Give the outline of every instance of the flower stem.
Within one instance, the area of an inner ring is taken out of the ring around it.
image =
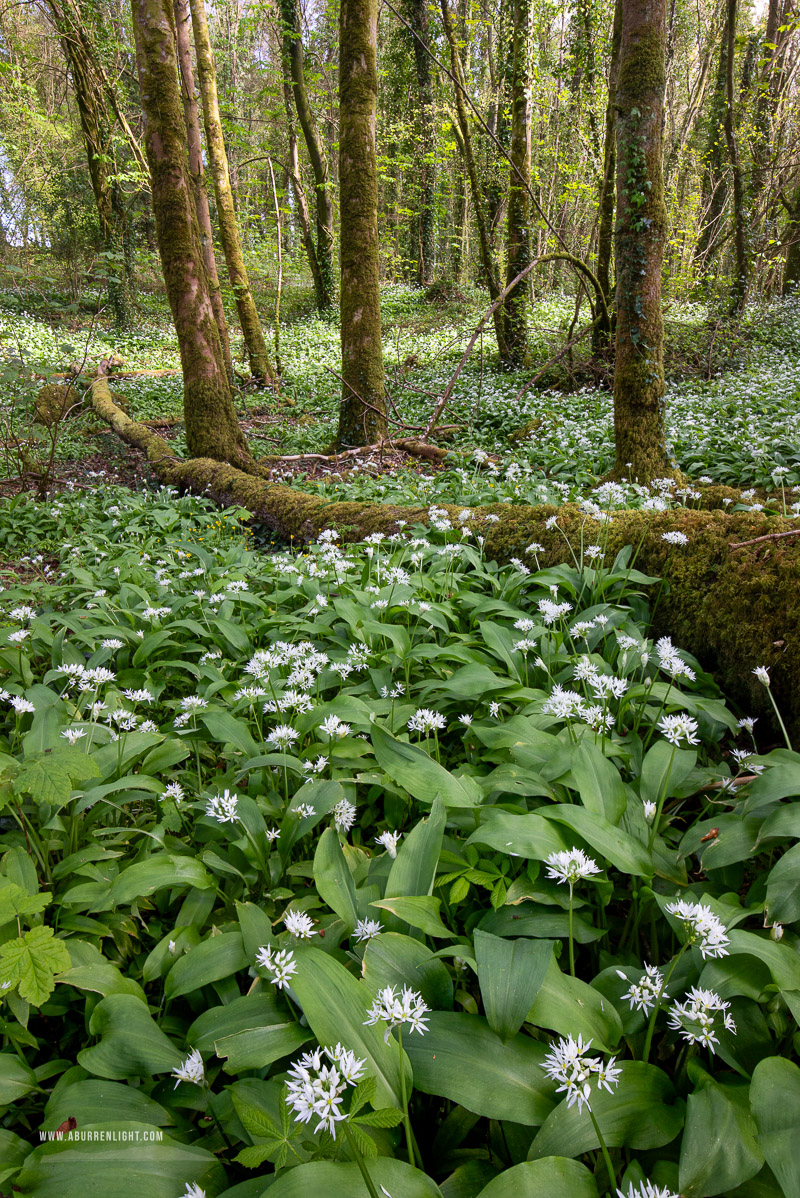
[[[776,702],[772,693],[771,688],[767,687],[772,706],[774,710],[788,749],[791,751],[792,747],[787,731]]]
[[[588,1107],[590,1115],[599,1143],[608,1173],[610,1186],[612,1193],[615,1187],[616,1175],[611,1160],[609,1152],[597,1120],[592,1109]]]
[[[357,1145],[354,1137],[350,1129],[348,1121],[344,1120],[344,1126],[345,1134],[350,1148],[356,1161],[369,1194],[370,1198],[380,1198],[376,1190],[370,1175],[365,1161]]]
[[[574,948],[573,925],[573,883],[570,881],[570,893],[569,902],[568,925],[569,952],[570,970],[571,977],[575,977],[575,961]]]
[[[649,1055],[657,1016],[660,1009],[662,997],[664,996],[668,984],[681,957],[688,946],[688,942],[681,946],[658,993],[655,1004],[650,1016],[642,1058],[643,1063],[648,1063]]]
[[[414,1167],[416,1163],[413,1144],[413,1137],[408,1110],[408,1103],[406,1091],[403,1047],[402,1046],[402,1024],[398,1028],[398,1039],[400,1058],[400,1076],[401,1100],[403,1115],[403,1120],[406,1137],[409,1164]]]

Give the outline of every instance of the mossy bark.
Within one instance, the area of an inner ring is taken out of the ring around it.
[[[343,384],[336,446],[343,448],[374,443],[386,435],[385,381],[381,331],[377,206],[378,192],[375,135],[378,78],[376,61],[378,0],[342,0],[340,12],[340,142],[339,165],[341,221],[341,339]]]
[[[602,541],[607,564],[625,545],[640,545],[635,567],[670,583],[659,599],[656,635],[667,633],[712,671],[727,694],[741,705],[744,714],[759,714],[769,721],[770,701],[751,673],[757,664],[771,669],[772,689],[795,738],[800,744],[800,536],[764,541],[733,550],[730,545],[787,531],[785,519],[752,512],[728,514],[723,503],[739,497],[732,488],[717,486],[702,489],[703,510],[672,510],[660,514],[622,510],[595,538]],[[429,522],[427,509],[361,502],[333,502],[268,481],[208,458],[179,462],[169,444],[141,424],[133,423],[114,403],[104,378],[92,386],[92,405],[126,442],[144,451],[162,482],[209,497],[223,506],[246,506],[262,524],[289,541],[302,542],[316,538],[323,529],[337,527],[343,542],[356,542],[372,532],[395,533],[401,520],[408,524]],[[567,541],[576,548],[587,536],[587,516],[580,508],[499,504],[473,510],[468,526],[485,537],[485,558],[507,564],[514,557],[530,561],[526,548],[533,540],[545,546],[537,558],[542,568],[572,559]],[[661,538],[664,531],[682,531],[689,539],[688,545],[675,548]],[[448,506],[453,521],[459,522],[460,506]],[[558,527],[546,527],[555,515]],[[498,516],[497,523],[488,522],[487,515]]]
[[[663,413],[664,384],[661,279],[667,220],[662,175],[662,130],[665,84],[665,0],[623,0],[619,73],[616,98],[617,118],[617,218],[615,248],[617,273],[616,306],[617,319],[614,381],[615,475],[645,481],[674,472],[666,453]]]
[[[151,177],[156,233],[164,277],[179,346],[184,383],[184,407],[187,443],[191,455],[244,463],[250,458],[246,442],[238,425],[215,317],[208,292],[188,167],[187,150],[176,65],[176,42],[171,0],[131,0],[140,91],[145,122],[145,142]]]
[[[325,285],[318,264],[315,241],[312,232],[308,204],[301,176],[298,149],[298,143],[295,122],[295,106],[293,96],[290,69],[287,57],[283,53],[282,58],[284,106],[286,112],[288,152],[287,159],[287,174],[292,186],[303,243],[313,278],[315,294],[318,308],[325,289]]]
[[[611,262],[613,246],[615,200],[616,152],[616,95],[621,37],[622,0],[615,0],[607,99],[603,154],[603,175],[600,181],[598,204],[598,234],[596,268],[596,275],[608,307],[611,293]],[[609,343],[611,335],[610,322],[606,321],[598,324],[593,333],[593,351],[597,352]]]
[[[433,281],[435,249],[435,161],[436,141],[433,81],[429,52],[430,36],[427,0],[406,0],[405,7],[406,17],[413,32],[413,48],[417,86],[416,130],[419,148],[416,183],[417,198],[411,224],[411,237],[416,255],[415,281],[418,286],[426,287]]]
[[[530,36],[531,13],[530,0],[514,0],[513,6],[510,161],[507,219],[506,288],[531,262],[530,230],[530,201],[529,192],[531,169],[530,94]],[[529,280],[525,279],[509,292],[503,306],[505,361],[514,366],[523,365],[527,349],[527,300]]]
[[[787,246],[785,264],[782,285],[782,292],[784,296],[800,291],[800,185],[794,192],[793,200],[789,208],[790,213],[787,234]]]
[[[335,299],[333,260],[334,230],[333,202],[330,183],[328,161],[310,104],[305,80],[304,59],[298,0],[279,0],[283,26],[283,57],[288,67],[294,104],[307,149],[314,179],[314,204],[316,231],[312,269],[317,305],[320,310],[328,310],[333,307]]]
[[[251,371],[255,379],[262,383],[274,381],[274,371],[271,365],[260,321],[251,289],[242,251],[219,109],[215,69],[206,15],[204,0],[191,0],[190,4],[203,111],[207,150],[214,188],[220,236],[229,278],[234,295]]]
[[[731,289],[731,311],[734,315],[740,313],[744,307],[748,293],[750,270],[747,222],[744,185],[735,126],[734,60],[738,0],[728,0],[727,8],[725,38],[726,42],[726,100],[724,124],[725,135],[733,182],[733,213],[735,260],[735,273]]]
[[[708,130],[703,162],[703,171],[701,187],[703,214],[702,223],[693,256],[694,265],[701,267],[707,274],[710,260],[722,233],[722,217],[727,200],[728,182],[724,159],[724,126],[726,99],[727,61],[727,40],[723,26],[716,76],[709,109]]]
[[[178,58],[182,89],[183,112],[187,138],[189,170],[209,295],[217,324],[226,370],[231,383],[234,377],[228,332],[214,250],[213,237],[208,198],[205,184],[199,118],[192,61],[190,16],[188,0],[173,0]]]

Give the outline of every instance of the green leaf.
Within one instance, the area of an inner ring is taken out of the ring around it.
[[[655,742],[643,758],[640,782],[640,796],[642,800],[657,803],[664,794],[668,797],[676,794],[695,766],[698,754],[693,750],[679,750],[664,740]]]
[[[24,763],[14,780],[13,787],[16,794],[29,794],[38,803],[45,803],[60,806],[68,802],[72,791],[72,780],[66,767],[60,763],[58,753],[38,756]]]
[[[167,1037],[149,1013],[148,1007],[137,998],[126,994],[112,994],[101,1001],[94,1009],[89,1025],[89,1034],[100,1038],[100,1043],[78,1052],[78,1061],[87,1071],[97,1076],[117,1080],[171,1071],[181,1063],[183,1055]]]
[[[241,933],[237,931],[213,936],[192,948],[175,962],[166,979],[164,990],[167,998],[172,999],[198,990],[211,983],[231,976],[248,966],[249,961],[244,951]]]
[[[71,1141],[67,1132],[62,1140],[37,1147],[27,1158],[19,1175],[14,1179],[15,1193],[22,1198],[85,1198],[91,1190],[105,1198],[176,1198],[189,1179],[210,1194],[219,1193],[225,1184],[223,1170],[212,1154],[202,1148],[180,1143],[165,1135],[159,1142],[149,1141],[153,1126],[132,1122],[101,1124],[93,1129],[108,1132],[107,1139]],[[112,1135],[116,1132],[135,1133],[127,1139]]]
[[[473,936],[479,983],[485,1012],[489,1026],[505,1043],[519,1031],[538,993],[547,972],[552,955],[552,942],[546,940],[504,939],[476,929]]]
[[[225,1073],[234,1074],[247,1069],[264,1069],[284,1057],[292,1054],[312,1038],[312,1034],[290,1018],[279,1023],[242,1030],[216,1039],[214,1045],[217,1056],[226,1061],[223,1067]]]
[[[20,996],[35,1006],[40,1007],[51,994],[55,986],[54,975],[71,967],[71,961],[65,943],[54,936],[53,929],[47,926],[38,926],[26,932],[23,936],[0,945],[0,976],[18,990]]]
[[[487,845],[509,856],[516,856],[544,861],[552,853],[572,848],[572,838],[568,838],[559,828],[555,827],[540,814],[532,813],[521,815],[512,814],[498,808],[485,808],[481,813],[485,818],[476,831],[472,833],[466,842],[467,846],[474,843]]]
[[[537,1027],[543,1027],[564,1035],[583,1036],[584,1040],[592,1039],[596,1048],[612,1052],[622,1033],[621,1021],[612,1003],[591,986],[562,972],[555,959],[551,957],[547,972],[526,1021]]]
[[[216,1042],[238,1032],[265,1027],[286,1022],[289,1012],[287,1004],[279,1000],[277,995],[257,990],[240,996],[222,1005],[203,1010],[186,1031],[186,1042],[205,1054],[213,1053]]]
[[[391,1128],[398,1125],[403,1119],[403,1112],[396,1108],[384,1108],[368,1112],[357,1116],[356,1122],[365,1126],[371,1126],[381,1128]]]
[[[629,875],[651,877],[654,871],[651,857],[643,844],[612,824],[602,816],[583,807],[559,804],[542,809],[542,817],[567,825],[603,857],[623,872]]]
[[[21,915],[37,913],[44,909],[51,901],[51,895],[44,893],[30,895],[21,887],[14,883],[0,887],[0,926],[12,921]]]
[[[418,896],[389,898],[373,901],[369,906],[389,911],[407,924],[422,931],[427,935],[438,938],[453,938],[455,934],[448,930],[441,920],[439,913],[441,903],[441,899],[428,895]]]
[[[294,952],[298,968],[292,979],[292,988],[314,1033],[320,1044],[331,1045],[343,1041],[358,1057],[367,1059],[369,1072],[377,1079],[375,1106],[397,1106],[401,1104],[400,1085],[400,1060],[396,1042],[385,1043],[382,1026],[364,1025],[371,1002],[370,991],[331,956],[311,946],[301,946]]]
[[[198,860],[190,856],[181,856],[162,853],[129,866],[119,874],[112,884],[110,891],[110,902],[112,906],[125,906],[140,897],[148,896],[165,887],[173,887],[206,889],[213,886],[213,879]]]
[[[591,740],[583,739],[574,749],[570,767],[573,782],[577,789],[585,808],[605,817],[613,826],[618,823],[626,809],[627,801],[625,786],[618,770],[614,765]]]
[[[555,1085],[541,1069],[547,1046],[529,1037],[518,1035],[505,1044],[495,1035],[484,1018],[470,1014],[433,1011],[428,1017],[429,1027],[424,1036],[410,1034],[404,1037],[404,1046],[413,1065],[415,1088],[423,1092],[448,1098],[476,1114],[492,1119],[507,1120],[527,1126],[539,1126],[553,1110]]]
[[[800,919],[800,843],[786,851],[767,876],[766,907],[769,919],[774,922],[791,923]]]
[[[775,1056],[762,1059],[754,1069],[750,1090],[750,1105],[758,1127],[758,1144],[780,1185],[784,1195],[800,1194],[800,1157],[797,1150],[797,1130],[800,1125],[800,1069],[792,1062],[784,1058]]]
[[[244,720],[239,719],[224,711],[208,711],[202,713],[201,718],[213,739],[220,744],[231,744],[247,757],[253,757],[259,754],[261,748],[255,741],[250,733]]]
[[[593,1176],[585,1166],[576,1161],[561,1157],[551,1156],[516,1165],[499,1175],[480,1191],[478,1198],[548,1198],[597,1198],[597,1187]]]
[[[329,827],[323,833],[318,842],[314,858],[314,880],[320,897],[341,919],[348,933],[352,933],[358,920],[357,900],[352,876],[344,857],[338,834],[334,828]]]
[[[113,1081],[84,1078],[70,1084],[59,1083],[47,1103],[42,1126],[44,1130],[54,1130],[71,1116],[76,1118],[79,1127],[113,1121],[131,1121],[161,1127],[174,1122],[168,1111],[138,1088]]]
[[[19,1100],[36,1087],[36,1078],[33,1071],[21,1061],[15,1053],[0,1053],[0,1105],[5,1106]]]
[[[421,993],[424,1000],[432,1008],[452,1009],[453,1003],[453,985],[448,970],[425,944],[404,934],[386,932],[370,940],[367,944],[362,975],[366,986],[374,993],[387,986],[410,986]]]
[[[481,802],[480,789],[475,781],[468,777],[457,778],[434,760],[419,747],[396,739],[382,728],[372,725],[370,735],[378,764],[394,782],[405,788],[411,796],[421,802],[432,804],[437,795],[441,795],[446,808],[473,808]]]
[[[612,1094],[593,1086],[591,1097],[591,1107],[607,1145],[611,1147],[627,1147],[638,1150],[656,1149],[670,1143],[679,1133],[683,1123],[684,1108],[666,1074],[655,1066],[636,1061],[622,1061],[619,1066],[621,1071],[619,1083]],[[551,1114],[535,1138],[529,1151],[529,1159],[565,1155],[576,1157],[599,1147],[599,1141],[591,1119],[578,1110],[577,1103],[569,1107],[565,1098]]]
[[[757,1127],[750,1110],[747,1085],[720,1085],[696,1067],[693,1072],[703,1074],[703,1082],[687,1098],[686,1124],[682,1141],[679,1166],[679,1182],[681,1193],[690,1198],[699,1198],[726,1193],[757,1175],[764,1163],[764,1156],[756,1141]]]
[[[364,1198],[367,1192],[357,1164],[318,1161],[300,1165],[282,1174],[270,1187],[270,1198],[309,1198],[313,1195],[324,1195],[328,1198]],[[397,1198],[442,1198],[440,1189],[430,1177],[400,1160],[382,1156],[369,1162],[370,1175],[379,1193],[382,1189]]]
[[[436,796],[429,816],[420,820],[402,841],[389,873],[384,895],[387,899],[402,896],[424,896],[432,893],[446,822],[446,811],[441,797]],[[391,930],[406,931],[401,926]]]

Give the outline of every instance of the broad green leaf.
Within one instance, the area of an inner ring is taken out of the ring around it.
[[[448,970],[426,945],[406,935],[386,932],[368,941],[364,957],[363,979],[366,986],[374,993],[387,986],[403,987],[407,985],[420,992],[426,1003],[433,1009],[451,1009],[453,1004],[453,985]]]
[[[205,1055],[213,1052],[216,1041],[239,1032],[286,1022],[290,1012],[287,1003],[280,1000],[276,993],[267,993],[257,990],[233,999],[228,1003],[205,1010],[195,1019],[186,1032],[186,1042]]]
[[[748,794],[743,807],[743,814],[748,814],[788,797],[795,798],[800,796],[800,761],[771,766],[748,787]]]
[[[446,818],[445,806],[440,796],[434,800],[429,816],[422,818],[402,840],[388,877],[384,897],[388,899],[400,896],[424,896],[432,893],[444,833]]]
[[[131,1121],[161,1127],[173,1122],[172,1117],[166,1109],[136,1087],[109,1080],[90,1079],[81,1080],[65,1085],[59,1083],[46,1105],[42,1127],[46,1130],[54,1130],[70,1117],[75,1117],[80,1128],[92,1124],[120,1121]]]
[[[231,976],[248,966],[249,960],[244,951],[241,932],[235,931],[210,937],[191,949],[177,960],[167,976],[164,989],[166,998],[171,999],[193,992],[211,983]]]
[[[474,807],[480,803],[481,796],[480,789],[472,778],[466,777],[457,778],[417,746],[398,740],[377,725],[372,725],[370,736],[378,763],[391,779],[405,788],[412,797],[423,803],[432,804],[437,795],[441,795],[446,808]]]
[[[668,797],[677,793],[680,787],[694,768],[698,754],[693,750],[680,750],[664,740],[656,742],[648,751],[643,760],[640,781],[640,795],[642,800],[657,803],[664,795]]]
[[[770,872],[766,880],[766,909],[770,921],[789,924],[800,919],[800,843],[787,850]]]
[[[237,718],[225,711],[206,711],[201,714],[201,719],[216,742],[223,745],[227,743],[231,744],[247,757],[254,757],[261,751],[260,747],[255,741],[250,733],[245,721]]]
[[[674,1140],[683,1125],[684,1107],[667,1075],[655,1066],[637,1061],[624,1061],[618,1064],[621,1071],[619,1082],[612,1094],[593,1086],[591,1097],[591,1107],[607,1145],[642,1150],[659,1148]],[[544,1124],[531,1145],[529,1159],[556,1155],[577,1157],[600,1146],[591,1118],[579,1111],[576,1103],[570,1107],[564,1098]]]
[[[490,1027],[505,1043],[519,1031],[538,993],[547,972],[552,955],[552,942],[545,940],[505,939],[477,929],[474,934],[474,944],[480,990],[486,1017]]]
[[[134,979],[123,976],[118,967],[104,957],[101,951],[91,943],[74,938],[71,938],[65,942],[72,967],[59,974],[56,980],[58,984],[70,985],[82,990],[92,991],[105,996],[112,993],[128,993],[145,1002],[145,994],[140,985]]]
[[[358,921],[358,910],[354,882],[342,850],[338,834],[334,828],[329,827],[323,833],[318,842],[314,858],[314,880],[320,897],[341,919],[349,935]]]
[[[29,930],[17,939],[6,941],[0,948],[0,976],[18,990],[19,995],[37,1007],[41,1006],[51,994],[55,986],[54,975],[71,967],[71,961],[64,941],[56,938],[52,928],[42,925]]]
[[[588,810],[603,816],[614,826],[618,823],[628,805],[625,786],[618,770],[593,741],[584,739],[574,748],[570,768],[573,782],[580,795],[583,806]]]
[[[572,847],[572,838],[537,813],[518,815],[496,808],[488,808],[481,812],[483,820],[477,830],[471,834],[467,841],[467,845],[475,843],[487,845],[510,856],[517,856],[544,861],[550,854]]]
[[[782,994],[796,1021],[800,1022],[800,959],[797,953],[785,943],[775,942],[766,935],[734,929],[729,932],[729,951],[731,958],[737,954],[745,954],[755,957],[764,963],[770,971],[774,982],[780,987]]]
[[[89,1035],[100,1038],[100,1043],[78,1052],[78,1061],[86,1070],[96,1076],[117,1080],[172,1071],[181,1063],[184,1054],[167,1038],[150,1014],[147,1006],[137,998],[124,994],[112,994],[100,1002],[93,1011],[89,1025]]]
[[[566,825],[604,858],[623,872],[631,875],[650,877],[653,873],[653,863],[650,855],[643,844],[612,824],[602,816],[583,807],[559,804],[543,808],[540,814],[547,819]]]
[[[2,1052],[0,1056],[0,1105],[4,1106],[17,1101],[34,1088],[37,1083],[33,1071],[25,1065],[15,1053],[8,1053]]]
[[[782,1057],[770,1056],[760,1061],[754,1070],[750,1090],[750,1104],[758,1129],[757,1142],[771,1169],[781,1186],[784,1195],[800,1194],[800,1156],[797,1149],[797,1130],[800,1125],[800,1070],[796,1064]]]
[[[424,703],[427,696],[432,693],[438,696],[443,695],[454,699],[474,701],[475,697],[494,693],[501,690],[505,690],[517,683],[499,676],[487,666],[479,664],[467,664],[456,670],[449,679],[437,680],[422,687],[419,695],[420,703]]]
[[[404,1046],[413,1065],[415,1087],[423,1092],[448,1098],[476,1114],[492,1119],[507,1120],[527,1126],[538,1126],[546,1119],[554,1105],[555,1085],[541,1069],[547,1046],[521,1034],[505,1043],[492,1031],[484,1018],[467,1014],[435,1011],[426,1017],[430,1023],[424,1036],[410,1034],[404,1037]]]
[[[41,893],[30,895],[21,887],[14,883],[10,883],[0,887],[0,927],[12,921],[21,915],[32,914],[42,911],[52,901],[49,893]]]
[[[576,1161],[562,1157],[550,1156],[538,1160],[525,1162],[504,1171],[479,1192],[478,1198],[551,1198],[597,1198],[598,1192],[594,1177],[584,1165]]]
[[[300,1165],[282,1174],[269,1188],[270,1198],[309,1198],[322,1194],[327,1198],[367,1198],[368,1193],[357,1164],[318,1161]],[[382,1156],[369,1162],[369,1172],[378,1191],[399,1198],[442,1198],[440,1189],[430,1177],[400,1160]]]
[[[742,1084],[720,1085],[706,1074],[701,1084],[687,1097],[686,1124],[681,1145],[679,1169],[680,1192],[690,1198],[698,1198],[727,1193],[756,1175],[764,1165],[764,1157],[756,1138],[758,1129],[750,1109],[747,1086]]]
[[[188,1179],[209,1194],[218,1193],[225,1184],[223,1171],[213,1154],[199,1147],[180,1143],[165,1135],[159,1142],[149,1141],[153,1126],[134,1122],[96,1124],[94,1129],[109,1132],[107,1140],[71,1140],[68,1133],[59,1141],[37,1147],[27,1158],[21,1172],[14,1180],[15,1192],[23,1198],[85,1198],[92,1192],[107,1198],[172,1198],[181,1193]],[[111,1134],[115,1132],[140,1133],[126,1140]]]
[[[213,880],[200,862],[191,856],[180,856],[162,853],[131,865],[121,872],[112,884],[110,894],[111,906],[125,906],[140,897],[146,897],[165,887],[175,887],[204,889],[213,886]]]
[[[313,1037],[309,1029],[303,1028],[293,1019],[285,1019],[284,1022],[242,1030],[216,1039],[214,1045],[217,1056],[225,1060],[224,1073],[235,1074],[248,1069],[265,1069],[278,1060],[292,1054]]]
[[[547,972],[526,1020],[536,1027],[543,1027],[563,1035],[583,1036],[584,1040],[593,1039],[594,1048],[613,1051],[622,1033],[620,1019],[612,1003],[591,986],[561,971],[555,959],[551,957]]]
[[[388,898],[372,902],[369,906],[388,911],[412,927],[417,928],[429,936],[439,938],[451,938],[455,935],[442,922],[439,914],[441,899],[429,895],[417,896]]]
[[[30,794],[36,802],[41,802],[59,806],[68,802],[72,791],[72,781],[68,769],[60,761],[57,752],[49,756],[44,754],[27,761],[19,771],[13,783],[16,794]]]
[[[400,1060],[396,1042],[385,1043],[383,1025],[364,1025],[373,998],[367,988],[333,957],[311,946],[300,946],[294,953],[298,968],[292,979],[292,988],[315,1035],[321,1045],[332,1045],[343,1041],[358,1057],[367,1059],[368,1071],[377,1079],[375,1106],[400,1106]]]

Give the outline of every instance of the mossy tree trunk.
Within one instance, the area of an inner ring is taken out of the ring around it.
[[[513,8],[511,104],[511,132],[507,227],[506,288],[531,263],[530,230],[530,200],[529,191],[531,171],[530,96],[530,35],[531,13],[530,0],[514,0]],[[503,306],[505,354],[504,359],[509,365],[520,366],[524,361],[527,350],[527,298],[530,281],[526,278],[509,292]]]
[[[279,0],[283,25],[283,58],[288,67],[294,104],[305,142],[314,179],[314,205],[316,229],[316,242],[314,248],[315,262],[312,267],[317,305],[320,310],[327,310],[333,307],[335,299],[333,263],[334,229],[333,201],[331,191],[328,161],[310,104],[305,80],[304,57],[300,23],[299,0]]]
[[[243,465],[250,459],[246,441],[238,425],[217,326],[208,291],[187,158],[187,148],[176,65],[176,41],[171,0],[131,0],[139,83],[145,122],[145,143],[151,178],[156,234],[165,282],[179,345],[184,384],[184,411],[188,453]]]
[[[731,290],[731,313],[736,314],[741,312],[746,302],[750,272],[747,219],[744,184],[735,127],[735,103],[734,74],[735,42],[738,0],[727,0],[727,9],[725,35],[726,49],[726,96],[724,126],[725,136],[733,183],[733,213],[735,260],[735,273]]]
[[[287,166],[287,177],[291,182],[302,239],[312,276],[318,307],[325,290],[316,253],[316,246],[311,227],[310,213],[301,175],[298,151],[298,142],[295,123],[295,108],[288,57],[282,54],[284,107],[287,119],[287,141],[288,145]]]
[[[785,264],[782,285],[782,294],[786,296],[794,292],[800,292],[800,185],[796,188],[792,201],[788,206],[789,212],[789,222],[787,232],[787,244]]]
[[[229,278],[233,290],[252,375],[261,383],[271,382],[274,378],[259,317],[251,290],[240,239],[219,110],[216,76],[204,0],[191,0],[191,10],[208,156],[213,180],[220,235]]]
[[[702,223],[693,256],[694,264],[701,267],[707,275],[710,260],[722,232],[722,217],[728,196],[728,182],[724,151],[725,140],[724,127],[726,100],[727,62],[727,40],[723,26],[716,77],[710,104],[708,129],[705,152],[703,158],[703,171],[701,187],[703,214]]]
[[[665,86],[665,0],[622,0],[620,62],[617,89],[617,218],[615,248],[617,273],[616,306],[617,321],[614,381],[615,475],[647,481],[672,472],[667,458],[663,416],[663,325],[661,303],[661,277],[666,231],[666,217],[662,169],[662,127]]]
[[[387,434],[379,285],[378,192],[375,134],[378,78],[376,61],[378,0],[342,0],[340,12],[340,54],[339,77],[340,117],[340,144],[339,165],[341,220],[341,337],[343,386],[336,444],[341,448],[375,443]]]
[[[104,100],[96,49],[88,26],[71,0],[47,0],[70,73],[80,120],[88,167],[106,261],[109,303],[115,324],[124,328],[130,321],[131,280],[126,269],[125,251],[127,217],[119,189],[113,178],[116,168],[111,155],[111,137],[114,121],[108,112]]]
[[[187,138],[189,170],[209,295],[218,329],[226,370],[231,383],[234,377],[228,332],[215,256],[207,190],[205,186],[199,116],[195,88],[191,48],[190,14],[188,0],[174,0],[174,10],[178,58],[182,87],[183,112]]]
[[[611,293],[611,265],[614,226],[616,167],[616,95],[621,36],[622,0],[615,0],[604,136],[603,159],[603,175],[600,183],[598,205],[598,232],[596,274],[608,307]],[[593,333],[593,349],[596,353],[609,343],[611,334],[610,323],[599,323]]]
[[[419,149],[417,176],[417,209],[412,218],[412,243],[416,251],[416,284],[421,287],[427,287],[433,280],[435,249],[435,114],[431,60],[428,52],[430,36],[427,0],[405,0],[406,16],[413,32],[413,48],[416,74],[418,106],[416,120]]]

